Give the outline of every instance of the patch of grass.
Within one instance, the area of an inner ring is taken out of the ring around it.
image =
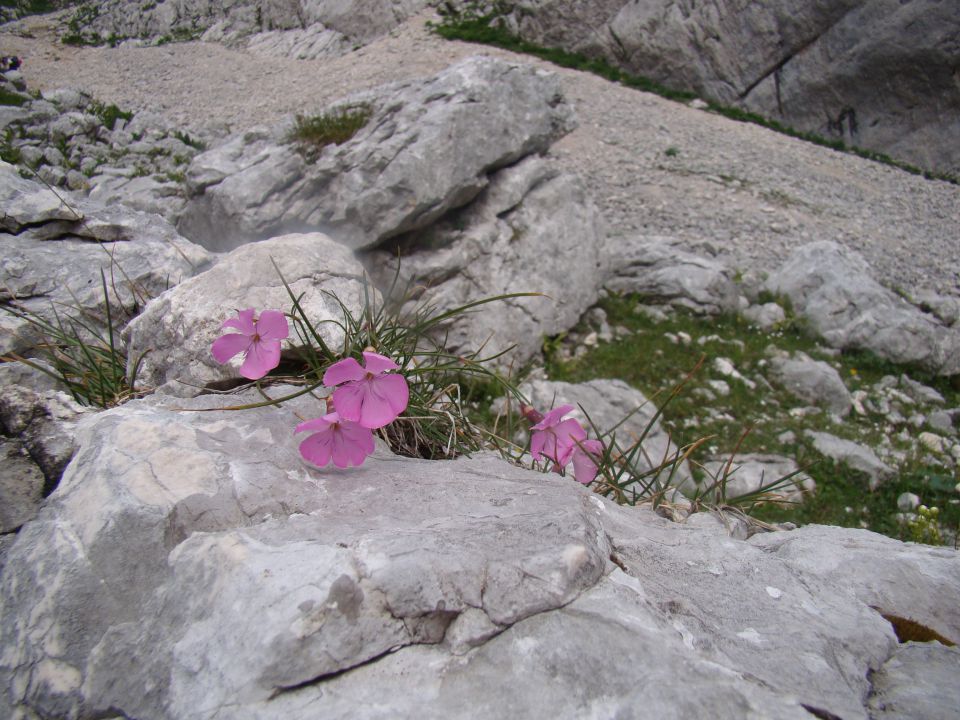
[[[4,87],[0,85],[0,105],[5,106],[22,106],[29,100],[18,93],[9,91]]]
[[[103,125],[109,130],[113,130],[116,124],[117,120],[121,119],[128,122],[134,117],[133,112],[120,110],[115,104],[107,105],[100,102],[93,102],[91,105],[91,112],[98,117]]]
[[[173,133],[173,137],[189,147],[201,152],[206,149],[206,145],[200,140],[192,137],[187,133],[178,130]]]
[[[52,321],[14,302],[0,307],[9,314],[32,325],[43,338],[32,350],[48,363],[52,370],[27,358],[16,355],[1,358],[5,361],[18,361],[51,376],[63,384],[78,403],[104,408],[113,407],[137,395],[135,388],[136,378],[142,356],[134,364],[128,376],[126,351],[119,339],[115,327],[106,277],[101,270],[104,315],[106,319],[106,330],[101,331],[97,322],[88,317],[80,308],[74,308],[66,314],[54,308]]]
[[[372,115],[372,107],[364,104],[340,108],[313,116],[297,115],[295,126],[290,135],[289,142],[295,142],[308,156],[314,156],[329,144],[339,145],[349,140],[368,123]]]
[[[481,14],[469,6],[463,11],[446,11],[440,24],[429,25],[434,32],[445,39],[479,43],[537,57],[560,66],[591,73],[632,88],[653,93],[670,100],[688,102],[698,97],[695,93],[670,88],[645,77],[625,72],[601,58],[592,58],[580,53],[572,53],[561,49],[541,46],[523,39],[507,30],[500,19],[510,8],[498,6],[491,13]],[[931,172],[894,159],[882,153],[853,146],[848,146],[840,140],[825,138],[815,133],[798,130],[753,112],[708,101],[707,105],[709,110],[735,121],[756,124],[779,133],[838,151],[853,154],[866,159],[886,164],[925,178],[960,184],[960,178],[949,174]]]
[[[906,419],[891,422],[887,416],[870,410],[864,417],[853,412],[841,423],[833,423],[826,412],[801,413],[806,404],[773,383],[766,382],[769,345],[791,353],[801,351],[833,365],[850,390],[869,390],[885,376],[908,373],[912,379],[938,390],[946,400],[946,407],[960,407],[960,393],[949,378],[936,377],[917,368],[904,368],[860,350],[835,354],[819,345],[789,313],[787,322],[775,332],[762,332],[737,316],[707,318],[679,311],[659,323],[635,311],[637,298],[611,296],[601,302],[611,326],[623,326],[631,332],[620,341],[600,344],[573,360],[563,360],[555,342],[546,367],[550,379],[581,382],[600,377],[621,378],[650,396],[668,393],[703,359],[702,365],[664,411],[663,422],[677,444],[683,446],[709,437],[690,457],[697,462],[718,459],[739,443],[739,453],[772,453],[794,458],[802,466],[813,463],[806,472],[818,483],[817,495],[801,507],[764,510],[750,513],[763,520],[824,523],[867,528],[907,540],[907,529],[896,521],[896,498],[903,492],[915,492],[927,505],[941,507],[940,522],[945,529],[960,527],[960,504],[949,503],[960,498],[953,488],[960,479],[952,469],[929,463],[914,441],[919,430]],[[889,438],[904,456],[899,476],[871,493],[864,476],[819,457],[803,434],[808,430],[822,431],[875,448]],[[723,374],[715,363],[718,358],[727,358],[746,381]],[[912,440],[899,444],[896,435],[906,432]],[[745,427],[751,431],[741,439]]]

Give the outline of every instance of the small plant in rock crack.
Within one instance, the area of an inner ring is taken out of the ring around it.
[[[467,418],[461,398],[461,386],[472,378],[497,383],[515,396],[518,391],[485,364],[499,356],[481,357],[480,352],[452,355],[437,336],[446,322],[490,302],[535,295],[531,293],[516,293],[487,298],[445,312],[425,303],[408,313],[401,311],[408,294],[395,301],[378,301],[365,282],[362,309],[357,315],[334,295],[329,297],[341,307],[343,321],[326,320],[344,331],[343,346],[332,350],[301,304],[303,295],[295,295],[284,279],[292,306],[290,312],[247,309],[225,321],[223,327],[239,331],[221,336],[212,347],[213,356],[221,363],[242,354],[241,375],[258,381],[280,364],[280,343],[295,334],[303,369],[296,380],[307,387],[286,396],[229,408],[237,410],[278,404],[308,393],[325,392],[327,397],[316,397],[326,410],[316,418],[302,421],[294,431],[312,433],[299,445],[302,457],[320,467],[332,462],[339,467],[361,464],[373,450],[373,434],[379,434],[396,454],[433,459],[454,457],[487,447],[484,432]]]
[[[313,116],[297,115],[294,127],[288,139],[297,144],[303,154],[311,159],[315,158],[324,147],[331,144],[339,145],[349,140],[367,124],[372,116],[373,110],[369,104],[360,104],[338,108]]]
[[[141,393],[136,388],[136,379],[143,356],[138,357],[128,370],[128,360],[125,348],[118,339],[106,275],[101,269],[101,283],[103,295],[102,312],[105,319],[105,329],[101,329],[101,322],[79,307],[79,303],[65,311],[52,307],[52,321],[14,301],[0,307],[9,314],[28,323],[41,337],[29,354],[37,356],[33,358],[14,353],[0,359],[4,361],[17,361],[52,377],[64,385],[78,403],[105,408],[116,406]]]

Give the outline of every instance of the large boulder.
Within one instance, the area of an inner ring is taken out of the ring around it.
[[[236,363],[219,365],[209,351],[213,342],[222,332],[222,322],[243,309],[290,311],[293,305],[292,293],[328,347],[335,350],[343,345],[343,314],[340,302],[357,317],[364,295],[363,270],[350,251],[319,233],[286,235],[241,247],[224,256],[210,269],[174,287],[148,303],[143,313],[132,321],[125,331],[130,363],[140,362],[139,382],[148,387],[164,387],[167,392],[189,395],[198,393],[205,385],[239,377]],[[291,326],[290,340],[284,344],[285,351],[301,345]]]
[[[352,98],[337,107],[370,110],[369,120],[349,141],[325,146],[314,160],[289,138],[293,123],[247,132],[193,159],[186,176],[194,194],[177,225],[183,234],[210,249],[227,250],[246,242],[290,231],[320,230],[353,249],[374,247],[386,239],[425,228],[452,209],[468,204],[487,186],[489,173],[547,149],[554,140],[574,127],[572,109],[563,98],[557,76],[533,68],[484,57],[469,58],[429,79],[397,83]]]
[[[955,39],[960,27],[957,4],[938,0],[839,0],[835,2],[789,2],[745,3],[733,0],[713,0],[709,2],[654,0],[640,3],[621,0],[522,0],[511,4],[508,27],[530,41],[603,58],[620,67],[673,88],[697,92],[710,99],[763,114],[792,127],[879,151],[930,169],[954,173],[960,169],[960,148],[955,141],[960,128],[960,91],[953,76],[960,54]]]
[[[793,252],[782,267],[768,278],[764,286],[768,291],[788,297],[796,313],[805,318],[811,329],[833,347],[868,350],[883,358],[899,363],[915,363],[930,371],[944,375],[960,373],[960,329],[943,325],[935,316],[926,313],[875,281],[865,260],[857,253],[832,242],[822,241],[804,245]]]
[[[562,173],[544,158],[531,157],[491,175],[489,185],[472,204],[422,232],[412,234],[390,249],[367,256],[381,288],[386,288],[396,279],[398,288],[418,288],[406,305],[409,310],[428,302],[440,312],[481,299],[516,292],[542,293],[541,297],[527,297],[491,303],[459,317],[440,328],[447,348],[458,353],[483,347],[483,355],[493,355],[514,346],[500,364],[522,365],[540,352],[544,336],[554,335],[573,326],[585,310],[596,302],[604,274],[600,220],[596,208],[586,196],[580,178]]]
[[[84,420],[77,434],[80,451],[37,519],[22,527],[0,577],[0,715],[24,718],[105,717],[270,719],[295,717],[412,718],[633,716],[699,717],[707,697],[712,718],[835,716],[866,719],[871,673],[883,666],[898,644],[882,613],[912,618],[949,638],[960,638],[960,556],[953,550],[902,544],[864,531],[810,528],[734,541],[711,514],[697,514],[687,524],[674,524],[642,508],[622,508],[601,499],[571,480],[520,468],[490,456],[439,462],[397,458],[380,448],[362,467],[343,470],[307,468],[298,458],[292,427],[321,411],[312,397],[248,411],[188,412],[261,399],[253,390],[233,399],[210,395],[185,401],[155,395]]]

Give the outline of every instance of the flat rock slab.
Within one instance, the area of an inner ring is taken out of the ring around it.
[[[78,454],[37,519],[22,528],[0,577],[0,712],[9,717],[289,718],[488,717],[507,719],[547,712],[559,718],[630,715],[641,705],[656,717],[696,717],[709,697],[712,718],[808,718],[804,705],[846,718],[866,718],[870,671],[882,667],[897,646],[892,630],[871,604],[896,615],[910,615],[952,637],[959,626],[960,556],[951,550],[906,545],[864,531],[810,528],[734,541],[708,513],[676,525],[644,509],[613,506],[570,480],[515,467],[491,455],[445,462],[400,459],[381,448],[361,468],[316,470],[300,462],[292,428],[322,410],[312,397],[248,411],[202,411],[261,398],[249,391],[237,397],[205,396],[189,400],[156,396],[90,417],[77,430]],[[893,592],[885,586],[896,576],[907,580]]]

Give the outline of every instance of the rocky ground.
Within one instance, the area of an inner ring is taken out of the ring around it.
[[[200,41],[154,47],[74,48],[55,42],[56,16],[36,17],[3,27],[0,37],[4,53],[24,57],[23,74],[29,87],[43,91],[69,85],[126,110],[156,112],[185,132],[207,137],[260,123],[271,124],[290,112],[316,112],[342,96],[387,82],[429,75],[470,54],[503,57],[537,65],[561,75],[565,96],[576,105],[580,126],[550,150],[561,168],[579,171],[603,214],[612,239],[641,235],[674,237],[695,250],[714,252],[746,274],[771,271],[797,244],[830,239],[862,252],[883,284],[910,295],[927,289],[946,294],[960,293],[960,255],[956,230],[960,225],[960,188],[943,182],[926,180],[892,168],[818,147],[614,84],[598,78],[492,48],[438,39],[424,25],[434,17],[429,11],[415,17],[382,38],[343,57],[320,60],[297,60],[263,56]]]

